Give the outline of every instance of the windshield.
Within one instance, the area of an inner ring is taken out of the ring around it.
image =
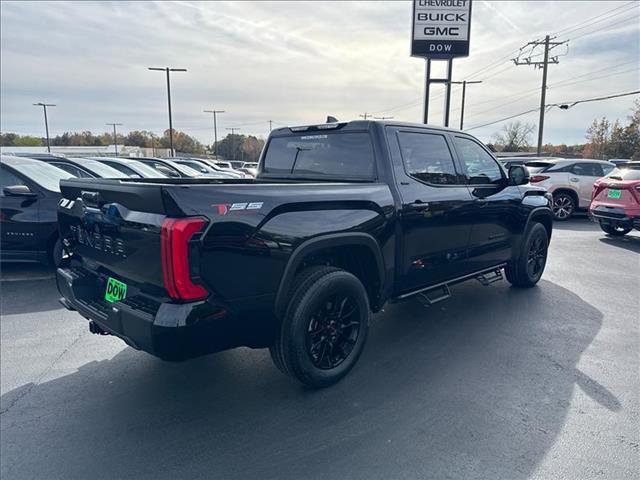
[[[631,166],[625,165],[621,167],[616,168],[607,175],[607,177],[615,179],[626,180],[640,180],[640,164]]]
[[[206,173],[211,172],[213,169],[202,164],[196,161],[183,160],[176,162],[181,165],[189,167],[199,172]]]
[[[39,185],[47,190],[55,192],[60,192],[59,181],[63,179],[73,178],[73,175],[63,170],[43,162],[29,161],[24,163],[20,162],[12,162],[10,165],[17,171],[21,173]]]
[[[103,178],[127,178],[129,177],[125,174],[108,165],[106,165],[98,161],[89,159],[81,158],[75,158],[71,160],[73,160],[82,166],[94,173]]]
[[[185,165],[183,165],[173,161],[167,161],[167,164],[179,171],[181,173],[188,176],[193,177],[200,176],[201,172],[190,167]]]
[[[141,162],[131,161],[124,164],[127,166],[135,167],[135,170],[146,178],[166,178],[167,176],[151,167]]]
[[[303,177],[325,177],[343,179],[349,178],[358,179],[373,179],[375,174],[373,147],[368,133],[331,133],[294,135],[285,137],[274,137],[269,141],[264,159],[263,173],[275,175],[295,175]]]

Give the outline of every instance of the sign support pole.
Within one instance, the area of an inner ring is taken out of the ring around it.
[[[426,78],[425,99],[424,108],[423,123],[428,124],[429,103],[430,93],[430,85],[431,81],[430,77],[431,65],[431,61],[430,57],[425,59],[426,67]]]
[[[445,84],[446,91],[445,96],[446,96],[445,100],[444,123],[444,127],[449,127],[450,109],[451,91],[452,71],[453,59],[449,59],[448,62],[446,85]]]

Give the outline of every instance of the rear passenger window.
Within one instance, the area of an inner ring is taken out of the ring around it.
[[[575,175],[582,176],[599,177],[603,176],[603,172],[602,168],[600,164],[594,163],[577,163],[573,166],[572,171]]]
[[[402,157],[407,174],[421,181],[437,185],[450,185],[459,183],[455,169],[452,156],[445,139],[442,135],[412,132],[399,132],[398,136]]]
[[[486,150],[473,140],[462,137],[454,137],[455,146],[460,159],[465,165],[469,179],[469,184],[474,185],[496,184],[502,182],[503,178],[501,169],[493,158]]]
[[[25,185],[25,182],[15,175],[4,168],[0,168],[0,196],[4,196],[3,189],[7,187],[19,185]]]

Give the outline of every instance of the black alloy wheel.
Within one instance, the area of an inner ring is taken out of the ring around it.
[[[360,329],[360,314],[358,304],[351,295],[339,293],[327,299],[323,306],[321,306],[311,318],[308,326],[306,339],[307,351],[313,364],[319,369],[332,369],[338,366],[349,356],[357,342]]]

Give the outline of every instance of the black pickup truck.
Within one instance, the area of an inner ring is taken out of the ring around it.
[[[354,366],[365,345],[370,315],[386,303],[418,296],[428,304],[450,297],[449,285],[474,278],[486,284],[503,277],[517,287],[535,286],[544,271],[553,218],[545,191],[529,185],[526,170],[518,165],[506,172],[481,143],[464,132],[422,125],[391,122],[355,121],[276,129],[270,134],[255,179],[73,179],[61,181],[59,225],[66,252],[65,264],[56,273],[62,304],[88,318],[93,333],[117,335],[131,346],[168,360],[180,360],[239,346],[269,347],[277,368],[308,385],[321,388],[339,380]]]

